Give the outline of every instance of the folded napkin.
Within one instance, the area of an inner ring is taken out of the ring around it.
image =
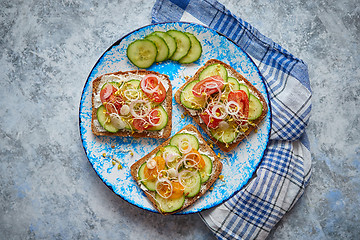
[[[246,186],[227,201],[218,206],[200,213],[201,218],[219,239],[265,239],[271,230],[279,221],[293,206],[301,196],[309,181],[311,169],[311,157],[305,129],[309,120],[311,108],[311,92],[307,68],[305,63],[262,34],[248,23],[235,16],[221,4],[214,0],[157,0],[152,11],[152,23],[178,21],[193,22],[205,25],[230,38],[248,54],[256,64],[264,78],[269,95],[272,118],[270,140],[262,160],[254,176]]]

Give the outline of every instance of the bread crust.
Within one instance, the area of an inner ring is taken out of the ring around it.
[[[268,107],[264,97],[251,83],[233,68],[229,65],[223,62],[216,59],[211,59],[206,62],[206,64],[199,69],[192,78],[188,79],[178,90],[175,94],[175,101],[182,106],[185,110],[194,120],[208,135],[215,144],[224,152],[228,152],[235,148],[239,143],[251,133],[265,117],[268,111]],[[224,66],[228,71],[230,71],[233,76],[239,80],[243,81],[247,86],[251,92],[255,94],[259,99],[263,105],[263,109],[262,113],[259,118],[252,122],[254,123],[254,126],[250,125],[247,131],[243,135],[238,137],[234,143],[227,144],[220,142],[212,136],[206,125],[200,119],[199,115],[192,115],[190,111],[186,107],[181,104],[180,97],[182,91],[185,86],[189,83],[199,78],[200,73],[208,66],[214,64],[220,64]]]
[[[222,170],[222,164],[220,160],[215,153],[206,142],[204,138],[202,137],[200,132],[193,125],[189,124],[182,129],[177,133],[184,131],[190,131],[195,132],[199,140],[203,144],[199,144],[199,150],[210,153],[210,155],[214,158],[213,163],[213,167],[212,174],[208,181],[203,184],[201,190],[198,194],[191,198],[187,198],[183,206],[179,210],[172,212],[162,212],[158,207],[156,203],[155,197],[155,193],[144,188],[146,187],[140,187],[158,212],[164,215],[175,214],[173,213],[179,212],[186,208],[190,206],[195,202],[208,191],[208,190],[218,178]],[[154,157],[157,152],[163,147],[169,144],[171,138],[162,144],[157,147],[148,154],[136,162],[131,166],[131,174],[135,181],[140,185],[138,175],[138,171],[141,165],[153,157]]]
[[[121,136],[125,137],[127,136],[138,137],[161,138],[167,138],[171,135],[172,121],[172,87],[171,82],[168,76],[164,74],[161,74],[157,72],[144,70],[135,70],[131,71],[126,71],[124,72],[120,71],[112,73],[108,73],[100,76],[96,78],[93,82],[92,87],[92,116],[91,127],[92,131],[95,135],[102,136]],[[127,75],[129,74],[142,75],[144,76],[148,74],[153,74],[164,77],[169,85],[164,102],[162,104],[168,115],[168,122],[166,127],[162,130],[162,134],[160,134],[160,131],[146,131],[138,132],[140,131],[120,130],[115,133],[107,132],[106,130],[102,131],[97,130],[99,129],[94,125],[94,120],[97,120],[97,108],[95,108],[95,96],[101,86],[100,87],[101,78],[106,75]]]

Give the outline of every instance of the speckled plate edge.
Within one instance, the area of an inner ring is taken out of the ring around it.
[[[161,23],[148,25],[135,30],[125,35],[108,48],[100,57],[92,69],[83,88],[79,109],[79,125],[80,135],[85,153],[94,170],[103,182],[114,192],[123,199],[136,206],[153,212],[157,212],[151,205],[149,202],[143,204],[146,197],[140,189],[140,199],[134,200],[122,195],[117,186],[112,183],[102,175],[100,174],[92,156],[89,155],[91,151],[87,148],[86,139],[84,136],[84,123],[90,119],[85,117],[84,116],[83,110],[86,103],[84,97],[86,88],[94,77],[94,71],[103,60],[106,54],[121,43],[125,39],[134,34],[148,29],[161,30],[169,27],[187,31],[192,28],[200,28],[206,31],[223,38],[228,42],[235,46],[243,55],[246,59],[248,64],[252,65],[253,70],[252,74],[256,72],[259,82],[255,83],[262,86],[256,86],[262,93],[266,99],[269,110],[267,116],[260,126],[260,130],[264,130],[265,138],[263,139],[261,152],[253,162],[251,166],[251,170],[232,192],[232,193],[220,198],[216,201],[211,201],[203,206],[197,207],[198,203],[202,201],[209,202],[205,199],[210,197],[214,194],[214,190],[207,193],[191,207],[177,214],[184,214],[195,213],[219,205],[230,198],[245,186],[255,173],[257,168],[260,163],[268,143],[271,125],[271,109],[270,102],[268,99],[268,92],[265,85],[263,77],[250,57],[239,47],[231,40],[225,36],[205,26],[192,23],[182,22],[170,22],[168,23]],[[203,55],[204,62],[200,62],[196,65],[191,67],[193,72],[207,60],[215,57],[204,58],[205,53]],[[220,188],[226,186],[226,182],[221,182],[218,180],[214,185],[214,189]],[[134,184],[135,188],[132,187],[130,191],[133,191],[139,188],[130,176],[131,180],[127,179],[129,184]],[[138,69],[130,64],[127,70]],[[176,130],[173,128],[172,135],[180,128],[183,126],[179,126]],[[245,74],[231,64],[232,66],[246,77],[246,74]],[[130,163],[129,166],[125,166],[127,169],[130,175]],[[198,126],[193,123],[202,133],[206,136]],[[157,68],[153,69],[149,68],[149,70],[157,71]],[[127,142],[131,142],[129,138],[125,138]],[[229,161],[227,161],[223,164],[226,166]],[[238,148],[245,144],[241,143]],[[193,122],[186,121],[186,124]],[[222,152],[215,149],[215,152]],[[98,73],[99,76],[104,73]],[[100,142],[105,141],[102,138]],[[116,139],[123,142],[117,137]],[[127,69],[119,69],[123,71]],[[173,107],[175,102],[173,99]]]

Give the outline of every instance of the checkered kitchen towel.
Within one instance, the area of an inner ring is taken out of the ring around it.
[[[157,0],[152,11],[152,19],[154,23],[161,22],[180,21],[200,23],[206,25],[228,37],[241,47],[253,60],[258,67],[264,78],[269,93],[272,116],[272,125],[270,139],[267,149],[254,177],[248,185],[223,204],[200,213],[200,215],[207,225],[219,239],[265,239],[271,230],[302,195],[309,181],[311,169],[311,158],[308,141],[305,132],[305,128],[309,120],[311,107],[311,92],[306,63],[295,57],[279,45],[263,35],[249,24],[241,19],[235,16],[221,4],[214,0]]]

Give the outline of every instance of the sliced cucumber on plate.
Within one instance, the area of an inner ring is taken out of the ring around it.
[[[244,84],[240,84],[239,86],[239,90],[243,90],[247,95],[249,98],[250,96],[249,95],[250,93],[248,87]]]
[[[152,34],[145,37],[145,39],[147,39],[151,41],[156,45],[157,49],[157,54],[155,60],[155,62],[161,62],[167,60],[169,55],[169,50],[168,46],[164,40],[160,37],[156,35]]]
[[[166,43],[168,47],[169,51],[168,59],[169,58],[171,58],[175,51],[177,47],[175,39],[171,36],[165,32],[160,31],[156,31],[152,33],[162,38]]]
[[[212,166],[213,168],[212,161],[207,155],[201,154],[202,157],[205,163],[205,167],[204,168],[199,170],[201,179],[201,183],[203,183],[207,181],[210,177],[212,172]]]
[[[189,51],[191,47],[191,42],[189,37],[183,32],[176,30],[170,30],[166,32],[175,39],[177,46],[177,48],[171,58],[172,60],[177,61],[186,56]]]
[[[186,32],[185,34],[189,37],[191,44],[191,46],[188,52],[185,56],[178,60],[179,63],[186,64],[192,63],[198,60],[200,57],[202,53],[202,47],[200,43],[196,37],[193,34],[189,33]]]
[[[197,138],[193,135],[188,133],[178,133],[171,138],[170,143],[172,145],[176,146],[180,151],[181,153],[181,149],[185,147],[184,144],[187,144],[192,148],[196,150],[200,149],[199,148],[199,142]]]
[[[187,108],[196,110],[204,108],[206,105],[206,101],[205,97],[201,98],[197,97],[194,96],[192,90],[195,85],[199,82],[198,80],[194,80],[186,85],[183,89],[180,96],[180,100],[183,106],[187,107]]]
[[[214,64],[207,66],[204,70],[203,69],[199,75],[199,81],[200,81],[208,77],[214,76],[216,75],[220,76],[226,83],[228,80],[228,73],[226,69],[223,65],[215,63],[216,64]]]
[[[165,159],[163,155],[165,154],[163,153],[170,154],[176,156],[181,156],[181,154],[179,150],[176,146],[172,145],[168,145],[164,147],[159,150],[156,154],[156,156],[161,156]]]
[[[221,127],[214,129],[210,129],[210,132],[212,136],[220,142],[225,143],[230,143],[234,141],[237,135],[237,134],[234,130],[234,129],[230,124],[229,127],[225,128],[219,128]]]
[[[232,77],[228,77],[229,89],[231,91],[235,91],[240,89],[240,84],[237,79]]]
[[[129,45],[127,49],[127,56],[130,61],[135,65],[140,68],[147,68],[149,67],[155,62],[157,54],[157,48],[155,44],[151,41],[146,39],[138,39],[140,40],[136,40]]]
[[[134,79],[130,79],[132,80],[128,80],[127,83],[126,81],[122,87],[124,90],[133,89],[138,89],[140,85],[140,80]]]
[[[181,208],[183,205],[185,201],[185,196],[183,195],[179,198],[173,199],[169,199],[163,198],[158,194],[156,192],[155,197],[156,203],[159,208],[163,212],[173,212]]]
[[[254,120],[258,118],[262,114],[263,108],[261,101],[256,97],[252,94],[250,94],[249,97],[249,112],[248,119],[250,120]]]
[[[115,133],[120,130],[118,129],[120,128],[115,127],[111,122],[110,116],[107,113],[106,109],[104,105],[101,105],[97,110],[97,118],[101,126],[106,130],[110,132]]]
[[[104,84],[101,88],[101,90],[105,88],[108,84],[110,84],[116,88],[118,89],[120,86],[121,85],[117,82],[108,82]]]
[[[202,53],[202,46],[200,42],[194,34],[177,30],[170,30],[166,32],[160,31],[155,31],[146,36],[145,38],[136,40],[130,43],[127,49],[127,57],[134,65],[140,68],[149,68],[153,63],[165,61],[169,59],[176,61],[182,64],[188,64],[198,60]]]
[[[156,154],[156,156],[160,156],[167,160],[167,166],[170,168],[175,168],[178,162],[176,161],[181,157],[181,153],[177,147],[173,145],[167,145],[159,150]]]
[[[228,77],[228,83],[232,86],[230,87],[232,91],[243,90],[247,95],[249,98],[249,90],[247,86],[243,83],[239,83],[239,82],[236,78],[232,77]]]
[[[199,171],[196,170],[192,171],[187,170],[183,170],[178,173],[183,176],[181,184],[184,186],[184,193],[186,197],[193,197],[200,192],[201,186],[201,177]]]
[[[146,162],[142,164],[139,169],[138,172],[139,179],[142,184],[149,190],[151,191],[155,191],[156,187],[156,181],[150,181],[146,180],[144,170],[147,163]]]

